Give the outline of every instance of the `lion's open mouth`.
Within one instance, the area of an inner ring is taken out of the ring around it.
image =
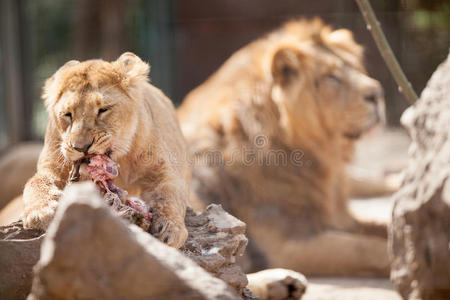
[[[80,180],[80,168],[83,163],[84,163],[89,166],[90,159],[93,157],[102,154],[94,153],[90,153],[92,154],[87,154],[85,155],[81,158],[76,161],[73,161],[73,167],[70,174],[69,179],[70,182],[76,182]],[[112,149],[111,151],[110,149],[106,151],[104,155],[111,159]]]

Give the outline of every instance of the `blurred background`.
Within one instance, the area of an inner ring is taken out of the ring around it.
[[[72,59],[83,60],[93,58],[115,60],[122,52],[132,51],[151,64],[152,69],[150,75],[152,83],[163,90],[178,105],[187,93],[202,82],[213,72],[235,51],[249,42],[280,25],[284,21],[293,18],[318,16],[337,28],[344,27],[353,31],[357,41],[363,44],[366,49],[366,65],[370,74],[382,82],[386,93],[388,121],[391,126],[398,126],[400,114],[407,106],[407,102],[402,98],[375,45],[354,0],[208,0],[147,0],[33,0],[0,0],[0,152],[16,142],[42,139],[45,130],[46,114],[40,99],[41,88],[45,80],[67,61]],[[417,93],[421,91],[437,65],[446,58],[450,41],[450,0],[377,0],[371,2],[393,49],[402,67]]]

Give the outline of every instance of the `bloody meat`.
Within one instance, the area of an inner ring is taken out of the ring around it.
[[[87,165],[86,169],[91,179],[99,188],[105,200],[119,216],[126,219],[142,228],[143,230],[148,231],[150,227],[151,215],[149,208],[145,202],[136,197],[129,197],[127,191],[121,189],[114,185],[113,180],[117,177],[119,173],[118,171],[119,165],[108,156],[103,154],[91,154],[73,163],[73,167],[70,176],[70,181],[75,182],[80,179],[80,175],[79,171],[81,164],[86,163]]]

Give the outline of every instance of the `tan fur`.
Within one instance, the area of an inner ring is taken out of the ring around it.
[[[300,299],[305,292],[307,284],[306,278],[301,274],[288,269],[277,268],[275,269],[268,269],[247,275],[248,281],[248,288],[259,297],[260,300],[292,299]]]
[[[188,94],[178,112],[182,128],[195,161],[192,186],[197,198],[204,203],[217,202],[248,224],[250,243],[249,252],[253,259],[253,270],[268,266],[291,268],[308,274],[335,275],[388,274],[385,225],[358,222],[348,211],[345,166],[352,156],[354,142],[362,134],[384,119],[384,103],[380,83],[366,75],[362,62],[362,48],[353,39],[351,32],[344,29],[333,31],[316,19],[312,22],[290,21],[280,29],[244,47],[227,60],[221,68],[204,83]]]
[[[151,232],[160,239],[175,247],[181,247],[187,236],[184,220],[186,206],[189,193],[190,167],[185,157],[186,146],[177,122],[172,103],[161,91],[148,83],[149,66],[132,53],[124,53],[118,60],[110,63],[100,60],[93,60],[82,62],[70,61],[59,70],[46,82],[43,95],[49,116],[44,148],[39,159],[37,173],[26,184],[23,195],[24,203],[24,226],[29,227],[46,229],[53,216],[63,189],[66,185],[72,162],[83,157],[84,153],[77,151],[74,147],[80,148],[92,142],[88,153],[105,153],[111,149],[111,158],[120,164],[119,176],[114,183],[141,198],[149,204],[153,215]],[[100,108],[108,108],[104,113],[98,113]]]

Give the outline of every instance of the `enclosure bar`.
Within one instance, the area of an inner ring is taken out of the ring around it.
[[[386,64],[394,78],[398,86],[400,92],[405,96],[406,100],[412,104],[418,99],[417,95],[406,77],[399,64],[382,30],[379,22],[376,17],[372,8],[368,0],[356,0],[361,12],[362,13],[367,24],[367,28],[371,33],[380,52]]]
[[[32,102],[28,92],[31,92],[29,78],[30,66],[26,64],[25,60],[28,49],[26,46],[25,15],[25,1],[21,0],[0,0],[0,39],[2,54],[3,72],[5,80],[5,115],[7,122],[7,130],[8,144],[13,144],[22,141],[31,139]]]

